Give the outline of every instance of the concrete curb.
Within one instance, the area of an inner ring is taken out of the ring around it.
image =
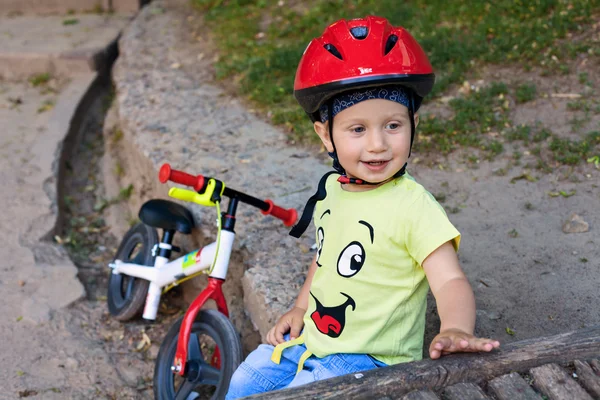
[[[87,110],[96,97],[101,87],[109,84],[108,76],[91,73],[76,76],[60,94],[47,127],[47,133],[42,140],[38,140],[32,149],[39,171],[50,171],[51,175],[46,177],[40,182],[50,202],[50,214],[43,218],[38,218],[27,230],[23,243],[33,251],[36,265],[44,267],[40,277],[38,295],[23,306],[24,316],[38,322],[45,320],[53,310],[67,306],[85,296],[85,290],[77,276],[78,270],[63,249],[53,243],[55,234],[60,231],[63,223],[64,197],[61,183],[64,175],[67,162],[80,137]],[[55,151],[47,151],[54,147]]]
[[[53,243],[53,238],[62,218],[59,205],[62,197],[60,184],[65,154],[65,147],[68,147],[68,138],[80,129],[76,122],[81,118],[77,113],[85,99],[89,98],[91,90],[97,78],[96,74],[82,74],[75,78],[60,94],[47,127],[47,131],[43,138],[37,141],[32,149],[39,170],[51,172],[49,176],[45,176],[39,183],[50,200],[50,214],[43,218],[36,219],[27,230],[26,242],[33,253],[36,265],[44,268],[38,281],[40,285],[35,297],[31,299],[32,305],[24,304],[24,316],[37,321],[43,320],[44,316],[39,314],[39,308],[33,305],[44,304],[48,307],[48,312],[67,306],[85,296],[85,289],[77,277],[77,269],[63,249]]]
[[[109,17],[92,15],[74,15],[69,17],[77,23],[73,25],[65,25],[66,17],[58,16],[40,16],[0,17],[0,24],[3,28],[3,35],[0,39],[0,79],[13,80],[22,80],[45,72],[54,77],[68,77],[92,72],[107,73],[111,60],[115,59],[118,53],[117,43],[119,32],[128,20],[128,16],[113,16]]]
[[[42,217],[37,219],[26,229],[21,241],[23,245],[32,251],[36,266],[43,268],[35,268],[39,288],[35,296],[23,305],[23,316],[39,323],[49,319],[52,311],[67,306],[85,296],[85,289],[77,277],[78,270],[62,248],[54,244],[54,236],[61,228],[63,222],[64,196],[61,182],[64,175],[67,162],[82,132],[87,111],[101,87],[110,85],[108,72],[117,55],[116,39],[95,54],[97,72],[89,72],[79,73],[72,77],[67,85],[60,93],[48,121],[45,134],[36,141],[31,151],[37,171],[48,171],[50,175],[39,174],[34,182],[29,183],[41,186],[50,202],[49,206],[50,212]]]
[[[156,1],[143,9],[123,33],[119,43],[120,55],[113,71],[113,80],[117,90],[116,103],[121,140],[117,150],[127,154],[119,159],[126,176],[121,180],[121,188],[133,183],[135,198],[130,201],[130,213],[135,216],[142,201],[155,197],[166,198],[167,185],[159,185],[156,175],[161,164],[168,161],[175,168],[217,177],[232,187],[256,196],[268,198],[283,206],[301,210],[322,175],[329,167],[320,159],[297,147],[287,145],[285,134],[251,114],[237,100],[225,95],[221,89],[212,85],[211,60],[197,56],[207,50],[198,44],[198,32],[202,31],[199,15],[196,23],[188,5],[178,7],[174,1]],[[258,211],[244,205],[240,207],[236,229],[238,236],[230,269],[236,271],[225,284],[232,288],[237,285],[237,294],[229,298],[233,323],[245,336],[255,328],[264,337],[277,318],[291,306],[300,287],[313,254],[306,251],[314,241],[310,232],[300,241],[288,236],[288,229],[272,217],[264,218]],[[194,214],[199,226],[192,239],[193,243],[204,243],[214,235],[214,210],[188,205]],[[193,297],[202,286],[199,282],[189,293]],[[247,322],[246,314],[252,319],[250,329],[243,328]],[[241,284],[243,280],[243,304]]]

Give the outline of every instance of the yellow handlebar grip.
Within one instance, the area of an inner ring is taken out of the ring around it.
[[[198,196],[198,194],[194,191],[180,188],[172,187],[169,191],[168,195],[176,199],[189,202],[195,202],[196,196]]]
[[[211,207],[215,206],[215,203],[210,200],[217,187],[217,183],[213,178],[209,179],[204,193],[200,194],[194,191],[185,189],[179,188],[174,187],[169,190],[169,196],[177,199],[189,202],[193,202],[200,205]],[[225,184],[222,184],[221,187],[220,195],[222,195],[225,188]]]

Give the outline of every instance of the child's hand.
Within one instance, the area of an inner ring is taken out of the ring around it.
[[[448,330],[441,332],[433,339],[429,349],[429,352],[431,359],[437,359],[444,355],[457,352],[478,352],[482,351],[489,352],[493,349],[499,347],[500,343],[495,340],[483,338],[478,338],[472,335],[457,329],[448,329]]]
[[[266,341],[271,345],[275,346],[281,343],[285,342],[283,335],[289,331],[291,340],[296,338],[299,336],[304,324],[303,320],[306,310],[299,307],[294,307],[280,318],[275,325],[267,334]]]

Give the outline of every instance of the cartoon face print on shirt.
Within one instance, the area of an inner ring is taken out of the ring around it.
[[[330,272],[333,267],[336,273],[328,275],[336,282],[331,286],[336,288],[337,293],[340,301],[335,304],[324,304],[323,299],[319,299],[311,290],[310,294],[315,301],[316,309],[311,313],[310,318],[315,324],[319,332],[333,338],[339,337],[342,333],[346,324],[346,319],[351,318],[349,314],[357,308],[356,302],[352,295],[352,278],[361,272],[367,260],[367,253],[363,242],[372,244],[374,239],[374,229],[368,222],[361,220],[352,221],[349,217],[347,223],[357,225],[350,227],[337,227],[343,232],[335,232],[341,236],[341,241],[336,244],[332,242],[328,244],[326,233],[323,227],[319,226],[317,230],[317,254],[316,261],[318,268],[327,268]],[[331,210],[326,210],[319,218],[330,218]]]

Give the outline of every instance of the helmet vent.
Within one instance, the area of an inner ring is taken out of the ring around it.
[[[359,26],[360,27],[355,27],[350,29],[350,32],[355,39],[362,40],[366,38],[368,34],[368,29],[367,27]]]
[[[337,58],[341,60],[343,60],[343,58],[341,54],[339,52],[336,47],[331,44],[328,44],[324,45],[324,47],[325,49]]]
[[[395,35],[390,35],[388,38],[385,46],[385,50],[384,55],[387,55],[392,49],[397,42],[398,41],[398,37]]]

